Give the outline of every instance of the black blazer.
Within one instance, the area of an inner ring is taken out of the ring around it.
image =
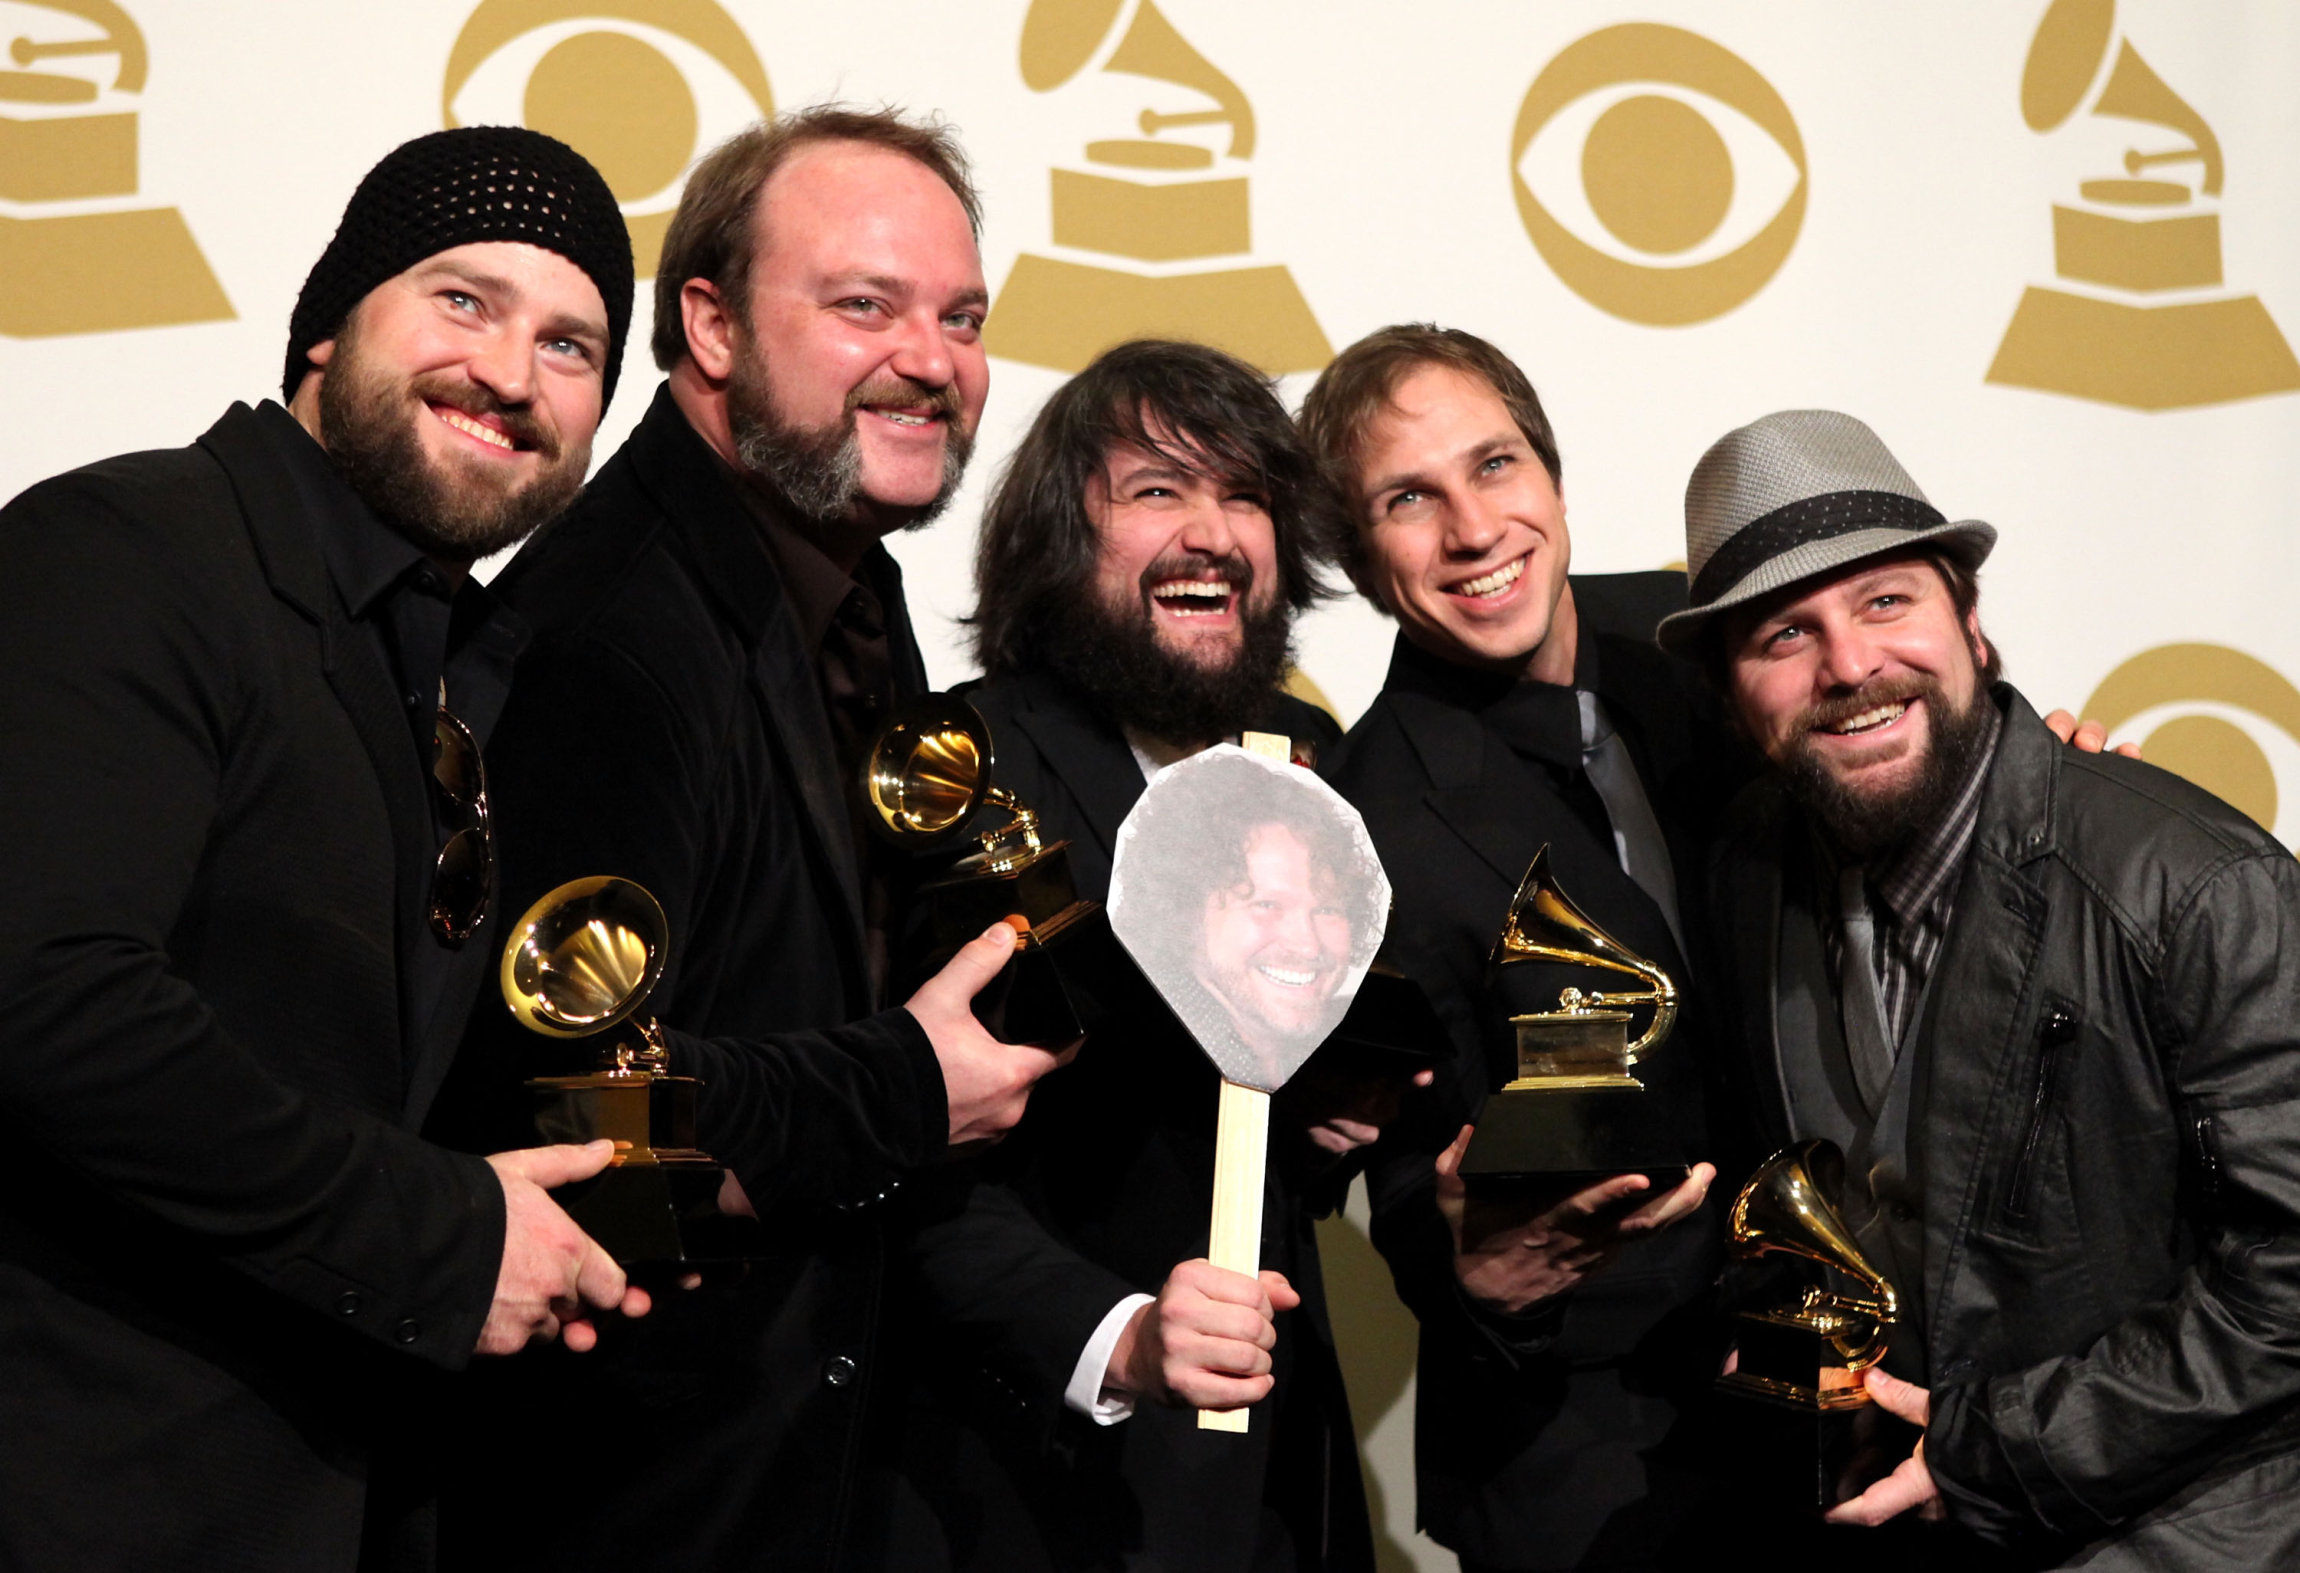
[[[1194,1412],[1141,1405],[1126,1422],[1104,1428],[1065,1410],[1043,1415],[1000,1397],[1003,1383],[977,1375],[958,1351],[925,1364],[940,1379],[923,1384],[908,1413],[901,1472],[925,1510],[926,1522],[894,1525],[877,1563],[891,1572],[953,1567],[1005,1573],[1033,1569],[1370,1569],[1372,1552],[1354,1441],[1325,1310],[1311,1213],[1284,1162],[1301,1129],[1282,1115],[1273,1122],[1272,1184],[1264,1208],[1262,1259],[1303,1291],[1304,1307],[1279,1317],[1278,1384],[1243,1436],[1197,1431]],[[1043,1083],[1020,1130],[999,1150],[992,1168],[1057,1238],[1109,1272],[1121,1289],[1154,1295],[1176,1263],[1206,1254],[1219,1074],[1151,996],[1141,1016],[1095,1029],[1076,1062]],[[1146,784],[1122,733],[1098,710],[1048,674],[1030,673],[963,687],[991,727],[998,783],[1040,814],[1047,839],[1063,839],[1080,895],[1099,901],[1107,892],[1117,832]],[[1265,726],[1329,747],[1337,730],[1323,711],[1281,695]]]
[[[1435,1207],[1430,1161],[1515,1067],[1508,1014],[1554,1007],[1561,983],[1607,984],[1540,966],[1517,966],[1491,981],[1486,964],[1516,885],[1545,842],[1559,883],[1602,927],[1673,974],[1687,997],[1675,1034],[1638,1072],[1671,1114],[1692,1157],[1710,1156],[1707,1034],[1702,1017],[1698,895],[1708,824],[1740,769],[1693,676],[1650,643],[1654,623],[1684,603],[1682,575],[1652,573],[1574,578],[1584,671],[1595,665],[1598,692],[1629,747],[1670,846],[1696,956],[1689,966],[1657,905],[1621,869],[1612,846],[1561,794],[1549,769],[1525,760],[1487,730],[1467,692],[1492,685],[1400,644],[1384,689],[1344,742],[1332,778],[1363,813],[1394,885],[1396,960],[1427,989],[1455,1039],[1455,1056],[1424,1112],[1385,1135],[1368,1176],[1376,1242],[1421,1324],[1416,1453],[1421,1525],[1438,1541],[1493,1567],[1562,1567],[1655,1555],[1699,1488],[1664,1445],[1715,1368],[1700,1369],[1710,1338],[1698,1309],[1717,1262],[1713,1211],[1634,1248],[1571,1296],[1512,1318],[1472,1308],[1454,1279],[1450,1234]]]
[[[390,675],[372,641],[349,625],[318,549],[318,518],[281,463],[279,443],[309,442],[279,410],[235,407],[192,448],[118,458],[35,486],[0,512],[0,572],[11,606],[0,622],[0,889],[0,1434],[0,1564],[45,1569],[195,1566],[293,1570],[354,1567],[366,1522],[371,1566],[386,1565],[412,1485],[406,1427],[425,1419],[426,1371],[462,1366],[478,1337],[501,1261],[502,1189],[482,1161],[427,1145],[412,1134],[453,1051],[452,1036],[426,1041],[402,1014],[399,956],[422,932],[433,834],[420,765]],[[360,506],[346,488],[324,502]]]
[[[978,1196],[963,1168],[934,1171],[924,1186],[905,1176],[942,1155],[948,1119],[939,1067],[915,1019],[872,998],[849,797],[820,690],[764,536],[729,475],[665,392],[572,511],[521,554],[495,585],[536,629],[489,750],[509,912],[568,878],[615,872],[653,890],[670,918],[670,962],[647,1008],[675,1029],[673,1068],[703,1078],[700,1142],[735,1171],[759,1210],[774,1252],[740,1281],[660,1296],[648,1319],[610,1327],[597,1354],[538,1351],[505,1373],[475,1431],[613,1438],[576,1466],[561,1452],[472,1457],[448,1515],[446,1553],[454,1566],[786,1570],[835,1566],[848,1522],[879,1516],[859,1499],[863,1442],[880,1382],[882,1277],[889,1242],[920,1258],[951,1316],[1012,1326],[1033,1393],[1058,1388],[1097,1314],[1034,1292],[1052,1272],[1045,1241],[1004,1197]],[[477,1011],[452,1092],[465,1125],[516,1118],[536,1047],[491,999]],[[881,585],[900,693],[925,685],[891,557],[865,564]]]

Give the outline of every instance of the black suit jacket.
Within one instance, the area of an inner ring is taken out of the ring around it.
[[[1144,1405],[1115,1427],[1001,1400],[1001,1382],[981,1378],[958,1350],[933,1363],[944,1376],[911,1404],[901,1463],[931,1521],[900,1526],[880,1555],[884,1568],[1057,1569],[1371,1569],[1371,1546],[1354,1442],[1325,1310],[1312,1219],[1288,1141],[1302,1145],[1301,1121],[1274,1118],[1272,1176],[1263,1216],[1262,1264],[1283,1271],[1304,1295],[1303,1308],[1280,1316],[1274,1394],[1254,1409],[1246,1436],[1198,1431],[1194,1412]],[[1094,1029],[1075,1063],[1043,1083],[1021,1128],[998,1152],[993,1169],[1057,1238],[1112,1275],[1122,1289],[1154,1295],[1175,1264],[1206,1254],[1219,1074],[1145,987],[1139,1013]],[[1094,706],[1046,674],[1031,672],[962,688],[990,724],[998,783],[1040,814],[1048,840],[1063,839],[1079,894],[1099,901],[1107,892],[1118,830],[1146,783],[1121,731]],[[1329,747],[1337,731],[1324,711],[1280,695],[1264,726]]]
[[[1401,640],[1383,691],[1345,740],[1332,778],[1363,813],[1394,884],[1396,961],[1428,990],[1456,1045],[1423,1119],[1402,1121],[1380,1145],[1368,1176],[1375,1240],[1422,1325],[1416,1447],[1420,1521],[1434,1539],[1490,1566],[1551,1568],[1653,1557],[1696,1497],[1698,1484],[1679,1461],[1682,1410],[1715,1373],[1702,1367],[1710,1337],[1698,1308],[1718,1259],[1713,1216],[1696,1218],[1634,1248],[1571,1295],[1511,1318],[1472,1306],[1456,1286],[1450,1233],[1435,1207],[1430,1161],[1515,1067],[1509,1013],[1553,1008],[1561,984],[1612,987],[1602,976],[1520,964],[1493,978],[1486,965],[1514,891],[1537,850],[1547,843],[1557,881],[1603,928],[1678,978],[1687,999],[1674,1035],[1637,1072],[1672,1116],[1689,1157],[1710,1156],[1708,1065],[1698,954],[1689,966],[1656,903],[1622,871],[1611,843],[1562,794],[1551,770],[1517,755],[1478,718],[1477,705],[1496,685],[1422,654]],[[1739,769],[1693,677],[1650,643],[1654,623],[1684,602],[1682,575],[1657,573],[1574,578],[1582,660],[1634,758],[1681,880],[1680,912],[1698,944],[1698,890],[1708,824]]]
[[[278,411],[235,407],[192,448],[118,458],[36,486],[0,512],[0,571],[11,605],[0,625],[0,888],[0,1436],[0,1564],[30,1568],[344,1568],[387,1561],[413,1486],[400,1437],[429,1394],[423,1371],[464,1364],[491,1302],[502,1244],[502,1191],[484,1162],[424,1144],[412,1133],[453,1051],[452,1033],[429,1039],[401,1011],[401,953],[424,934],[432,828],[423,776],[390,673],[373,641],[349,623],[317,546],[325,520],[291,481],[278,444],[309,441]],[[339,485],[321,507],[361,506]]]
[[[863,1441],[879,1381],[882,1278],[889,1241],[920,1258],[951,1316],[1009,1328],[1032,1392],[1057,1391],[1093,1318],[1064,1297],[1037,1293],[1053,1269],[1012,1199],[978,1192],[963,1167],[907,1177],[942,1154],[948,1121],[939,1067],[921,1027],[872,997],[849,794],[816,678],[763,533],[726,471],[665,392],[573,510],[520,555],[495,586],[536,628],[489,752],[511,912],[565,879],[606,872],[634,878],[656,894],[670,919],[669,964],[646,1009],[673,1028],[673,1069],[702,1077],[700,1143],[734,1170],[760,1212],[772,1253],[740,1280],[659,1296],[651,1317],[610,1327],[596,1355],[536,1351],[505,1377],[488,1412],[523,1430],[602,1439],[581,1461],[546,1452],[525,1467],[491,1453],[466,1469],[473,1488],[452,1501],[446,1547],[454,1565],[783,1570],[836,1566],[848,1522],[878,1517],[859,1501]],[[534,1069],[536,1045],[490,1000],[477,1012],[452,1092],[463,1125],[521,1118],[520,1077]],[[881,589],[900,693],[925,687],[893,560],[877,551],[864,566]]]

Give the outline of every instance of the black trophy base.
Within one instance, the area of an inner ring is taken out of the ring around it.
[[[727,1171],[696,1147],[696,1099],[702,1082],[695,1078],[626,1071],[530,1080],[536,1130],[545,1143],[584,1143],[603,1138],[616,1142],[619,1156],[610,1168],[552,1193],[579,1226],[624,1267],[732,1262],[765,1256],[765,1236],[756,1219],[720,1213],[717,1202]]]
[[[717,1201],[727,1172],[708,1160],[619,1165],[551,1193],[577,1224],[626,1269],[660,1265],[700,1266],[749,1260],[764,1255],[764,1231],[755,1219],[721,1213]]]
[[[1736,1500],[1752,1509],[1791,1516],[1816,1515],[1857,1493],[1849,1489],[1860,1450],[1861,1411],[1823,1409],[1792,1404],[1737,1383],[1730,1376],[1719,1380],[1720,1395],[1731,1398],[1716,1408],[1730,1490]]]
[[[1574,1190],[1612,1176],[1636,1172],[1647,1176],[1655,1193],[1683,1182],[1690,1169],[1654,1100],[1635,1084],[1619,1087],[1502,1090],[1488,1097],[1459,1171],[1466,1180],[1538,1180]]]
[[[1057,1045],[1073,1042],[1134,1003],[1140,992],[1139,973],[1114,936],[1101,903],[1077,898],[1064,843],[1057,842],[1014,871],[996,874],[978,870],[925,887],[921,894],[927,908],[928,949],[909,971],[914,985],[940,969],[955,951],[997,921],[1019,917],[1029,925],[1006,968],[974,997],[973,1009],[986,1030],[1003,1042]]]

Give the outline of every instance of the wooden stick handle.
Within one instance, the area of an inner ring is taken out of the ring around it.
[[[1209,1257],[1214,1265],[1252,1277],[1258,1272],[1271,1094],[1224,1079],[1219,1103]],[[1248,1430],[1248,1409],[1198,1411],[1198,1428],[1242,1433]]]

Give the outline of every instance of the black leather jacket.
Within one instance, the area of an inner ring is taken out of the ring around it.
[[[1935,1384],[1925,1453],[1955,1522],[2046,1566],[2076,1558],[2088,1569],[2300,1566],[2300,1039],[2300,862],[2219,800],[2148,764],[2062,748],[2015,691],[1998,687],[2007,722],[1924,1021],[1911,1162],[1924,1196],[1923,1315]],[[1777,790],[1761,786],[1743,803],[1714,868],[1714,895],[1760,1120],[1787,1141],[1773,1010],[1782,839],[1797,819]]]

